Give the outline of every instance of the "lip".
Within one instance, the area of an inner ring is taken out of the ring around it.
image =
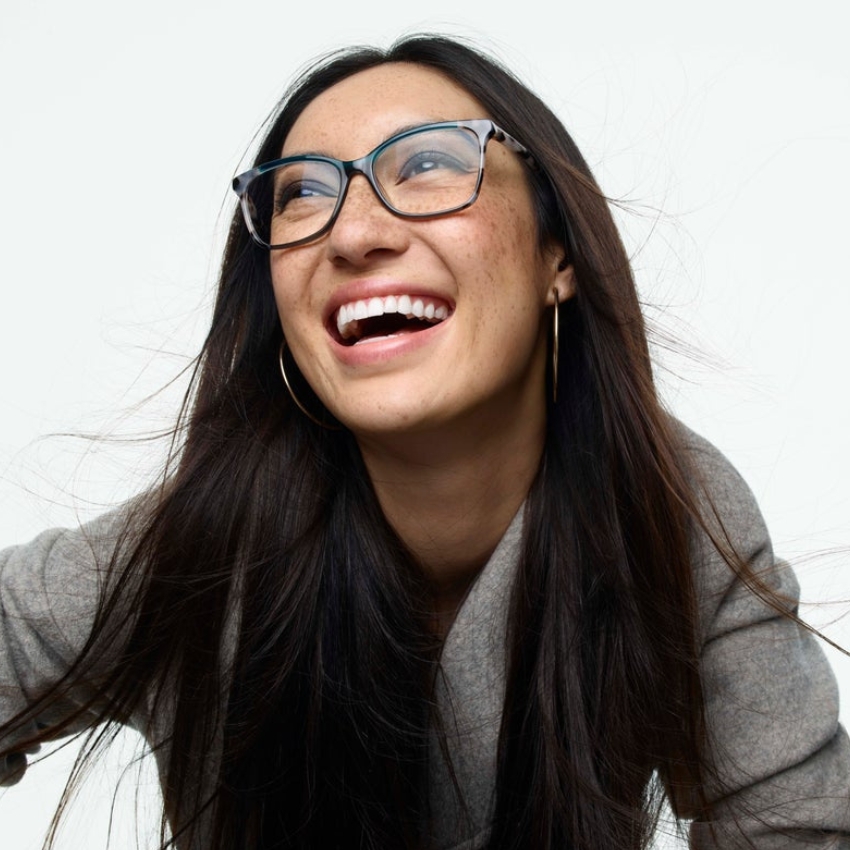
[[[331,350],[338,361],[345,366],[352,367],[378,366],[389,363],[404,355],[414,354],[420,350],[438,341],[445,328],[451,321],[452,313],[448,318],[430,327],[413,332],[396,335],[353,345],[343,345],[334,335],[330,335]]]

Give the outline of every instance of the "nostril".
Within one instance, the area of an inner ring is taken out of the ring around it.
[[[355,180],[349,187],[346,195],[338,208],[329,228],[328,250],[333,258],[339,261],[359,262],[376,251],[400,252],[408,246],[410,223],[392,212],[365,181]]]

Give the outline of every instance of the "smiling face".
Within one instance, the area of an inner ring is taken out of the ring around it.
[[[551,317],[552,289],[557,285],[561,301],[572,294],[572,269],[559,270],[560,247],[541,252],[525,163],[504,146],[491,140],[487,149],[484,181],[477,201],[468,209],[435,219],[403,219],[384,208],[362,174],[353,177],[334,228],[313,243],[269,252],[274,293],[287,343],[303,374],[326,407],[358,436],[371,439],[414,433],[450,433],[450,429],[492,429],[505,421],[542,433],[545,416],[546,326]],[[439,72],[416,65],[395,63],[369,69],[341,81],[314,99],[296,120],[280,156],[319,152],[345,161],[361,157],[404,127],[432,122],[487,117],[486,110],[464,90]]]

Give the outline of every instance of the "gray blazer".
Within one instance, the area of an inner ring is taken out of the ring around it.
[[[689,823],[689,845],[697,850],[754,847],[763,850],[810,847],[850,849],[850,742],[838,723],[838,696],[835,680],[815,637],[775,612],[741,583],[703,533],[693,539],[702,643],[702,671],[709,729],[717,777],[704,791],[712,805],[713,829],[703,822]],[[447,768],[436,741],[432,749],[431,793],[439,850],[476,850],[486,843],[493,800],[496,751],[505,685],[505,631],[509,597],[522,538],[521,510],[471,589],[445,641],[438,690],[453,766],[467,802],[467,817],[458,812]],[[22,709],[34,695],[60,677],[83,646],[104,578],[97,564],[106,563],[122,513],[114,512],[77,531],[48,530],[29,544],[0,552],[0,723]],[[683,432],[707,499],[716,507],[730,541],[769,586],[793,606],[799,587],[789,566],[774,557],[765,525],[750,490],[725,458],[707,442],[689,432]],[[5,759],[6,783],[20,779],[27,763],[19,754]],[[71,692],[59,715],[81,697]],[[679,814],[687,818],[687,801],[677,800]],[[98,663],[108,667],[109,651],[100,654]],[[158,718],[155,726],[167,731],[167,718]],[[148,717],[138,717],[139,728],[149,728]],[[14,743],[0,740],[3,750]]]

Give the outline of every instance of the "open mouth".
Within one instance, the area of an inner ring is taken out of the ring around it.
[[[425,330],[445,320],[450,314],[449,305],[438,299],[427,297],[401,295],[355,301],[342,305],[336,313],[336,329],[341,343],[349,346]]]

